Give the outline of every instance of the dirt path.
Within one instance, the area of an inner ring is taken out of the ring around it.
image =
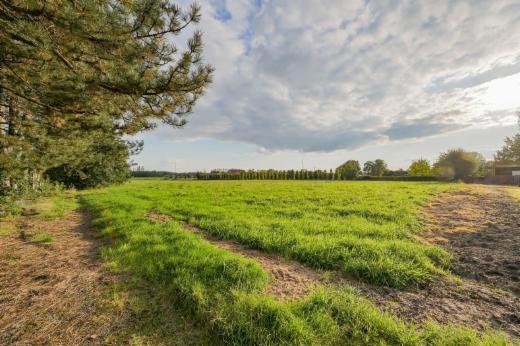
[[[505,289],[513,292],[516,296],[520,296],[520,204],[511,198],[505,187],[477,185],[470,190],[442,194],[424,213],[428,221],[428,227],[432,230],[425,237],[430,241],[446,247],[455,257],[453,272],[462,277],[475,280],[497,288]]]
[[[519,290],[520,244],[520,203],[511,199],[505,188],[494,186],[469,186],[461,191],[453,191],[442,194],[423,210],[426,232],[422,235],[425,241],[443,246],[454,255],[452,272],[462,278],[462,283],[448,278],[440,278],[434,282],[416,290],[403,291],[386,288],[380,288],[360,283],[352,283],[379,306],[393,312],[407,320],[422,321],[429,318],[442,323],[454,323],[479,329],[490,327],[503,330],[515,337],[520,337],[520,299],[518,295]]]
[[[93,232],[90,228],[90,219],[86,214],[75,211],[64,219],[52,221],[26,217],[20,217],[16,223],[16,228],[8,235],[0,237],[0,345],[54,345],[59,344],[76,345],[97,343],[98,335],[107,333],[113,326],[108,322],[94,320],[102,309],[100,295],[108,285],[113,284],[114,276],[104,271],[97,255],[101,242],[93,237]]]
[[[128,274],[115,274],[105,269],[103,261],[100,257],[100,248],[107,245],[109,241],[98,237],[87,212],[83,210],[74,210],[65,217],[57,220],[42,219],[37,215],[30,217],[20,217],[14,222],[9,223],[10,233],[0,235],[0,345],[158,345],[203,345],[210,344],[204,328],[196,325],[177,310],[175,300],[159,295],[151,286],[129,280]]]
[[[290,300],[305,296],[313,288],[320,284],[325,284],[327,280],[324,275],[295,261],[289,260],[273,254],[269,254],[256,250],[250,249],[236,242],[232,241],[219,240],[212,238],[201,230],[193,226],[186,224],[182,224],[185,228],[195,233],[199,234],[216,246],[255,260],[260,263],[265,270],[269,273],[271,280],[267,288],[266,292],[271,294],[279,300]]]
[[[506,191],[500,188],[482,186],[472,187],[462,191],[445,193],[430,204],[424,211],[428,232],[424,235],[425,241],[437,243],[454,254],[454,273],[463,277],[462,282],[446,278],[439,278],[432,283],[420,288],[409,290],[400,290],[369,285],[347,277],[339,273],[320,273],[301,264],[278,256],[247,248],[237,242],[214,239],[198,228],[185,224],[186,229],[201,235],[216,246],[256,260],[266,269],[272,279],[267,291],[282,300],[294,299],[303,296],[318,284],[337,286],[347,285],[355,287],[383,310],[388,310],[409,321],[419,322],[429,319],[442,323],[454,323],[475,328],[480,330],[490,327],[503,330],[513,336],[520,337],[520,300],[518,296],[520,255],[520,206],[507,195]],[[150,218],[156,221],[166,221],[162,215],[151,215]]]

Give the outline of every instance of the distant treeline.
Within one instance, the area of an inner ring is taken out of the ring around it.
[[[227,171],[197,172],[178,173],[165,171],[135,171],[132,173],[133,177],[141,177],[179,179],[214,180],[367,180],[390,181],[433,181],[437,179],[432,176],[408,176],[406,171],[400,170],[393,171],[387,170],[383,176],[373,176],[363,175],[350,179],[343,176],[338,171],[314,170],[241,170],[231,170]]]
[[[175,173],[166,171],[157,171],[153,170],[155,171],[132,171],[132,176],[135,177],[166,177],[170,178],[174,176]]]

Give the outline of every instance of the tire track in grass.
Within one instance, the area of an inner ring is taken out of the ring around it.
[[[245,257],[253,259],[260,263],[263,268],[269,273],[271,279],[270,283],[266,289],[266,293],[272,294],[276,298],[283,301],[292,300],[305,296],[309,292],[318,285],[327,283],[326,275],[309,268],[298,262],[286,259],[280,256],[248,248],[234,241],[226,240],[220,240],[213,237],[199,228],[184,222],[180,222],[184,229],[199,235],[216,247],[227,250]],[[167,215],[156,213],[148,213],[148,219],[155,222],[164,222],[173,221],[174,219]]]
[[[184,222],[179,222],[186,230],[197,234],[215,246],[258,261],[271,277],[270,284],[265,291],[279,300],[293,300],[303,297],[315,287],[321,285],[339,288],[354,288],[382,310],[386,310],[409,322],[420,323],[430,319],[443,324],[451,323],[476,329],[482,331],[488,328],[500,329],[515,337],[520,336],[520,300],[511,293],[493,289],[474,281],[459,282],[450,278],[440,277],[428,284],[406,290],[377,286],[362,282],[337,271],[319,272],[298,262],[287,259],[275,254],[271,254],[249,248],[235,241],[217,239],[198,227]],[[147,215],[149,220],[155,222],[178,221],[168,215],[152,212]]]

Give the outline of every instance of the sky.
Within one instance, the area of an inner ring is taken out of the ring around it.
[[[422,158],[434,161],[440,152],[456,147],[476,151],[490,159],[506,137],[518,132],[516,115],[520,108],[520,0],[438,0],[434,1],[366,0],[205,0],[199,2],[202,6],[202,19],[196,28],[204,33],[204,60],[215,67],[214,81],[195,107],[184,128],[177,129],[161,125],[156,129],[139,135],[145,144],[143,152],[132,159],[147,170],[192,171],[208,171],[215,168],[272,169],[331,169],[352,158],[361,162],[382,158],[394,169],[408,167],[412,160]],[[190,1],[178,0],[180,6],[187,6]]]

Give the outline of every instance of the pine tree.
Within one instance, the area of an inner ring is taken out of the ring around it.
[[[121,2],[107,1],[24,0],[16,1],[0,0],[0,169],[4,181],[26,176],[30,170],[38,173],[62,167],[65,162],[70,166],[77,162],[79,168],[83,164],[82,157],[99,157],[99,163],[108,162],[95,151],[100,138],[118,147],[122,136],[153,128],[160,122],[176,127],[184,126],[185,118],[210,81],[213,68],[202,61],[202,35],[196,31],[188,41],[187,49],[183,51],[176,47],[172,38],[179,35],[192,24],[200,21],[200,8],[194,5],[185,11],[166,0],[137,0]],[[127,157],[130,151],[118,150],[111,152]]]

